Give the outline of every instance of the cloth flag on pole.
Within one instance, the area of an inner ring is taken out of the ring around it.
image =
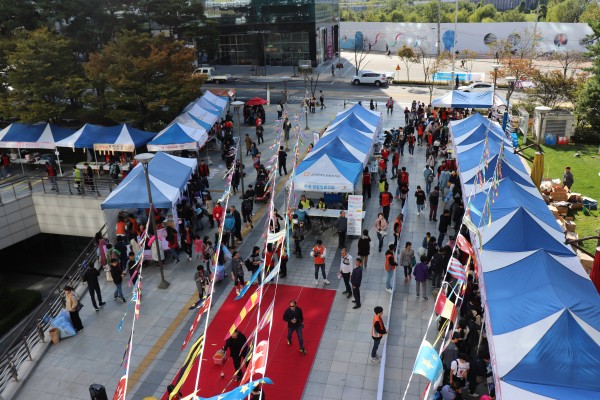
[[[250,367],[247,367],[241,382],[243,384],[250,381],[252,374],[260,374],[264,376],[266,368],[267,362],[268,345],[268,341],[264,340],[258,344],[254,350],[252,358]]]
[[[201,308],[198,311],[197,317],[196,318],[190,328],[181,348],[181,350],[184,350],[194,333],[196,328],[200,321],[203,314],[209,309],[210,305],[210,301],[211,297],[208,297]]]
[[[447,319],[452,319],[453,317],[455,307],[452,301],[449,300],[443,292],[440,292],[438,299],[435,306],[435,312],[440,316]]]
[[[461,234],[459,234],[456,239],[456,243],[460,250],[470,255],[473,255],[474,253],[472,246],[465,237]]]
[[[477,227],[475,226],[467,212],[467,214],[463,217],[463,223],[468,229],[470,231],[478,236],[479,241],[479,245],[482,246],[482,237],[481,233]]]
[[[113,400],[125,400],[125,396],[128,378],[127,375],[123,375],[120,380],[113,396]]]
[[[413,370],[413,373],[424,376],[431,381],[434,381],[438,378],[442,371],[442,362],[437,352],[430,343],[424,340],[422,343],[417,356]]]
[[[231,335],[260,300],[260,287],[256,292],[251,295],[242,309],[240,313],[232,325],[225,337],[226,341]]]
[[[241,400],[247,398],[250,394],[254,388],[260,384],[273,384],[272,380],[266,377],[261,379],[253,381],[238,387],[229,392],[225,393],[209,398],[197,398],[200,400]],[[188,400],[187,396],[184,400]]]
[[[460,262],[460,261],[453,257],[451,257],[448,268],[448,272],[451,276],[459,281],[465,282],[467,281],[465,268]]]
[[[280,256],[277,263],[275,266],[271,271],[268,276],[264,279],[263,284],[266,283],[270,282],[273,279],[279,274],[281,265],[281,258]]]
[[[270,305],[264,313],[261,318],[257,326],[248,337],[246,342],[242,348],[243,349],[249,345],[253,340],[254,336],[268,324],[271,322],[273,314],[274,300],[273,300]]]
[[[190,350],[184,361],[183,365],[177,374],[176,381],[174,385],[174,389],[169,396],[169,399],[171,399],[178,393],[185,382],[193,367],[195,359],[200,356],[203,348],[204,342],[204,335],[201,335],[196,341]]]
[[[205,296],[205,297],[198,300],[191,306],[187,309],[189,310],[192,310],[202,308],[208,300],[208,298],[211,296],[209,295],[210,296]]]
[[[280,230],[280,231],[275,233],[271,232],[268,233],[267,238],[267,243],[274,243],[280,241],[284,239],[286,235],[286,231],[284,230]]]
[[[234,300],[238,300],[242,298],[250,288],[253,283],[258,279],[258,277],[261,273],[264,267],[264,261],[259,267],[253,274],[250,279],[244,286],[240,291],[240,293],[236,296]]]

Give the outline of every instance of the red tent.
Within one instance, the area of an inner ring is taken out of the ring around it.
[[[592,281],[596,287],[599,293],[600,293],[600,247],[597,247],[596,250],[593,267],[590,274],[590,277]]]

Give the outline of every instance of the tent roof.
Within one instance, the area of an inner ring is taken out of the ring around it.
[[[466,92],[454,90],[449,92],[443,96],[432,101],[432,107],[439,107],[464,108],[490,108],[495,105],[498,106],[506,103],[498,96],[494,96],[494,91],[478,92]]]
[[[44,148],[51,149],[56,147],[56,142],[61,140],[76,132],[72,129],[66,128],[46,123],[36,124],[29,124],[13,123],[0,131],[0,148]]]
[[[455,144],[458,146],[464,146],[476,143],[486,139],[486,137],[491,141],[501,142],[503,139],[507,145],[512,145],[512,143],[506,136],[499,125],[490,120],[486,120],[481,123],[469,128],[468,130],[464,129],[460,129],[461,125],[452,125],[453,135],[455,139]]]
[[[368,123],[373,126],[380,124],[381,118],[381,113],[369,110],[360,105],[356,104],[355,105],[346,110],[338,113],[332,122],[340,120],[345,118],[350,115],[354,115],[360,118]]]
[[[197,128],[191,127],[177,122],[173,122],[159,133],[152,141],[147,144],[148,151],[168,151],[185,149],[192,150],[198,149],[207,139],[207,135],[206,130],[199,125]]]
[[[157,208],[171,208],[179,198],[180,194],[185,188],[197,164],[197,159],[177,157],[160,152],[155,155],[148,165],[149,176],[153,203]],[[102,209],[148,208],[149,204],[144,170],[142,165],[138,164],[123,180],[101,205]]]
[[[95,148],[101,150],[116,150],[131,151],[148,143],[157,133],[139,130],[131,127],[125,124],[117,125],[108,127],[90,124],[86,124],[71,135],[56,143],[57,147],[86,148]]]

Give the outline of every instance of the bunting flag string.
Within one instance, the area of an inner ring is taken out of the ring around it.
[[[247,383],[236,388],[229,392],[216,396],[209,398],[197,398],[200,400],[241,400],[249,396],[254,388],[260,384],[273,384],[272,380],[267,377],[261,379]],[[187,397],[181,400],[191,400],[193,397]]]
[[[191,371],[195,361],[201,353],[204,346],[204,335],[201,335],[190,349],[184,361],[183,365],[179,371],[176,377],[174,384],[174,389],[169,396],[169,399],[172,399],[179,391],[185,382],[188,376]]]
[[[240,312],[240,313],[232,325],[225,337],[224,340],[227,340],[231,335],[237,328],[245,318],[256,305],[259,301],[261,297],[261,292],[262,291],[258,290],[252,294]]]
[[[248,346],[252,343],[255,336],[268,324],[272,321],[273,312],[274,306],[274,299],[268,308],[262,316],[256,328],[252,332],[247,339],[245,344],[242,346],[242,350]]]
[[[458,260],[452,256],[449,263],[448,268],[448,274],[459,281],[460,282],[466,283],[467,280],[466,275],[465,267],[461,264],[459,260]]]
[[[234,300],[238,300],[242,298],[258,278],[258,277],[262,272],[264,268],[264,259],[263,261],[259,267],[253,274],[251,277],[245,284],[240,291],[240,292],[234,299]]]
[[[196,318],[192,324],[191,326],[180,350],[184,350],[194,333],[200,321],[203,314],[207,311],[210,306],[211,301],[211,297],[209,296],[198,311]]]
[[[472,246],[463,235],[459,233],[457,236],[456,240],[456,244],[459,248],[462,251],[470,255],[473,255],[474,253]]]
[[[250,381],[251,377],[255,374],[260,374],[264,376],[266,369],[267,362],[268,342],[267,340],[262,340],[256,347],[253,351],[253,353],[250,366],[246,368],[246,370],[241,381],[241,384],[244,384]]]

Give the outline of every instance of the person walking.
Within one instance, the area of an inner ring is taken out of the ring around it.
[[[393,197],[391,193],[386,189],[384,191],[380,193],[379,200],[381,208],[382,206],[383,216],[386,221],[386,223],[389,219],[389,216],[391,205],[393,201]]]
[[[332,62],[331,69],[331,74],[333,78],[335,75],[335,66]]]
[[[362,264],[362,259],[359,257],[356,258],[354,267],[352,270],[350,280],[352,287],[352,294],[354,298],[353,303],[355,303],[354,309],[359,309],[361,306],[360,292],[360,288],[362,280],[362,271],[363,273]]]
[[[320,109],[322,110],[326,107],[324,103],[324,96],[322,90],[320,90],[320,98],[319,96]]]
[[[230,209],[232,215],[233,215],[235,222],[234,232],[234,236],[238,239],[238,244],[241,244],[243,239],[241,234],[242,224],[242,218],[240,213],[236,210],[235,206],[231,206]]]
[[[400,256],[400,262],[403,267],[404,271],[404,275],[405,277],[404,282],[406,283],[410,280],[412,275],[413,261],[415,256],[414,251],[412,248],[412,242],[406,242],[405,247],[402,252]]]
[[[466,378],[468,374],[470,367],[468,360],[468,355],[462,352],[457,359],[451,362],[450,384],[456,384],[460,388],[466,387]]]
[[[572,173],[571,172],[571,168],[567,166],[563,175],[563,186],[566,186],[569,190],[570,192],[571,186],[572,186],[574,182],[574,178]]]
[[[76,167],[75,167],[73,172],[74,180],[74,185],[77,190],[78,194],[82,194],[81,184],[82,180],[82,174],[81,170]]]
[[[277,117],[279,121],[282,117],[284,109],[283,102],[284,101],[280,101],[277,106]]]
[[[79,301],[76,296],[74,290],[71,286],[64,286],[65,300],[65,308],[69,313],[72,325],[74,329],[78,332],[84,329],[83,325],[80,318],[78,309]]]
[[[434,173],[430,166],[426,165],[423,171],[423,175],[425,180],[426,185],[425,186],[425,191],[428,195],[430,193],[431,189],[432,182],[434,181]]]
[[[429,195],[429,205],[430,209],[429,214],[429,221],[437,221],[437,209],[439,201],[439,195],[438,186],[435,186],[433,190]]]
[[[111,260],[110,273],[113,280],[113,284],[115,285],[114,298],[115,300],[120,299],[124,303],[126,302],[122,290],[122,284],[125,273],[121,267],[119,259],[115,258]]]
[[[88,286],[88,290],[91,300],[93,306],[96,311],[99,311],[99,307],[103,307],[106,303],[102,301],[102,297],[98,277],[100,273],[94,266],[93,264],[90,264],[86,270],[83,275],[83,282],[86,282]],[[98,303],[96,303],[96,294],[98,299]]]
[[[379,213],[378,216],[377,220],[375,222],[375,227],[377,235],[378,241],[378,251],[381,252],[382,250],[384,237],[386,236],[387,232],[387,221],[384,216],[383,213]]]
[[[246,357],[248,352],[248,348],[249,347],[245,346],[247,339],[244,334],[236,329],[232,332],[230,337],[226,340],[224,345],[222,349],[225,353],[229,348],[230,356],[232,359],[234,367],[234,372],[236,375],[236,379],[239,383],[241,381],[243,376],[242,367],[242,362]]]
[[[288,144],[292,125],[287,116],[284,119],[284,120],[282,128],[284,135],[285,147],[285,151],[289,151],[290,150]]]
[[[47,174],[47,175],[51,183],[51,190],[57,190],[56,177],[56,171],[54,167],[48,162],[45,163],[45,167]]]
[[[392,244],[390,244],[385,254],[385,269],[387,273],[386,282],[386,291],[392,294],[392,283],[394,271],[396,269],[397,263],[395,260],[394,254],[396,247]]]
[[[368,260],[370,253],[371,238],[369,236],[369,232],[366,228],[362,232],[362,236],[359,238],[357,246],[358,250],[358,256],[362,258],[363,262],[363,266],[365,269],[367,268]]]
[[[391,97],[387,100],[386,104],[387,110],[387,114],[393,114],[394,102],[392,97]]]
[[[294,240],[295,246],[295,253],[298,258],[303,258],[302,254],[301,243],[304,239],[304,223],[303,221],[299,221],[293,228],[292,236]]]
[[[363,173],[363,196],[365,193],[370,200],[371,197],[371,182],[372,178],[370,173],[367,166],[366,168],[365,166]]]
[[[438,245],[441,246],[444,239],[447,233],[448,228],[451,224],[452,222],[449,209],[445,209],[440,217],[438,228],[439,235],[437,241]]]
[[[411,132],[407,139],[408,145],[408,149],[410,157],[412,157],[414,156],[414,152],[416,139],[414,135],[415,134]]]
[[[416,188],[415,194],[417,209],[417,215],[419,216],[424,209],[425,208],[426,194],[422,189],[420,185]]]
[[[441,288],[442,279],[444,272],[443,260],[444,258],[444,249],[442,248],[435,251],[431,258],[429,262],[429,269],[432,273],[432,289],[437,289]],[[434,239],[432,243],[435,243]]]
[[[238,251],[232,251],[231,273],[231,277],[233,281],[236,292],[239,295],[241,288],[243,288],[245,284],[244,277],[244,261],[242,260]]]
[[[278,160],[279,172],[280,176],[287,175],[287,169],[286,164],[287,154],[284,150],[284,149],[283,145],[279,147],[278,156]],[[284,172],[284,174],[282,174],[282,169]]]
[[[383,335],[390,333],[386,329],[382,319],[383,315],[383,308],[380,306],[375,306],[374,311],[375,315],[373,319],[372,326],[371,336],[373,340],[373,347],[371,353],[371,361],[374,363],[379,363],[380,361],[377,355],[377,351]]]
[[[326,249],[323,245],[320,239],[316,241],[316,244],[311,251],[310,254],[314,261],[314,267],[315,285],[319,285],[319,270],[321,271],[324,283],[326,285],[330,284],[326,276],[325,269],[326,253]]]
[[[422,292],[424,301],[428,300],[426,288],[427,278],[429,273],[427,263],[427,258],[424,254],[420,258],[420,262],[415,267],[413,272],[415,279],[416,283],[416,287],[417,301],[420,297],[420,293]]]
[[[249,228],[253,228],[252,214],[253,204],[252,205],[253,200],[246,194],[243,194],[242,198],[242,202],[241,206],[242,214],[243,221],[245,225],[251,227]]]
[[[338,248],[344,248],[345,246],[346,237],[347,229],[347,219],[344,211],[340,211],[340,215],[335,224],[336,229],[337,227],[338,237]]]
[[[297,302],[295,300],[291,300],[289,304],[289,308],[284,312],[283,319],[288,325],[287,343],[289,347],[292,343],[292,336],[294,332],[296,332],[300,346],[299,350],[301,354],[306,355],[307,353],[304,347],[302,332],[304,327],[304,323],[303,314],[301,308],[297,306]]]
[[[208,294],[210,282],[210,280],[206,273],[205,269],[203,265],[198,265],[196,271],[194,275],[194,281],[195,281],[199,297],[199,299],[205,298],[205,294]]]
[[[403,214],[399,213],[393,224],[394,242],[394,247],[397,247],[399,238],[402,231],[403,221]]]
[[[340,265],[340,273],[343,279],[345,286],[345,291],[341,293],[344,294],[349,298],[352,296],[352,289],[350,283],[350,279],[353,267],[352,258],[348,253],[346,248],[342,248],[341,252]]]

